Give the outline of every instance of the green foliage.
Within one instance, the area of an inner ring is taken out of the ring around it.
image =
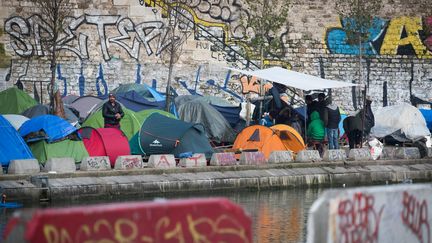
[[[343,27],[347,35],[348,43],[352,44],[367,40],[369,36],[368,30],[373,26],[373,19],[377,16],[383,5],[382,0],[336,0],[336,10],[341,18],[344,22]]]
[[[265,58],[277,56],[284,54],[284,44],[281,35],[288,32],[288,14],[291,2],[288,0],[244,0],[246,10],[247,9],[249,14],[241,16],[242,24],[246,27],[244,33],[245,39],[248,45],[252,49],[253,53],[247,53],[253,57],[261,56],[261,58]]]

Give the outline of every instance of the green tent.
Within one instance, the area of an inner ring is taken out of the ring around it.
[[[1,92],[0,93],[0,114],[20,114],[27,109],[34,106],[38,104],[33,98],[23,91],[17,88],[13,87],[8,89]]]
[[[141,149],[139,138],[139,133],[141,126],[146,120],[149,116],[155,113],[157,113],[170,118],[177,119],[174,115],[168,112],[160,110],[154,109],[147,109],[149,110],[144,110],[137,112],[136,113],[141,123],[140,127],[135,133],[131,139],[130,137],[129,143],[131,150],[131,154],[138,154],[136,155],[146,154]]]
[[[121,119],[120,124],[122,130],[129,140],[140,130],[142,124],[147,117],[155,112],[157,112],[161,114],[169,117],[173,117],[173,115],[165,111],[152,109],[135,112],[124,107],[122,107],[125,114],[123,118]],[[86,126],[96,128],[104,128],[104,120],[102,116],[102,112],[100,108],[99,110],[90,115],[81,126],[85,127]]]
[[[42,140],[37,142],[28,144],[34,156],[41,164],[45,164],[46,161],[51,158],[60,158],[69,157],[74,158],[75,162],[77,163],[81,162],[84,157],[88,157],[89,155],[82,141],[64,140],[58,142],[52,143],[48,143],[44,140]]]

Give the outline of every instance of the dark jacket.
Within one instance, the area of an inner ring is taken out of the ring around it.
[[[114,105],[112,105],[108,100],[107,102],[103,104],[102,110],[102,114],[104,118],[104,122],[105,124],[118,125],[120,121],[120,119],[116,119],[115,116],[116,113],[119,113],[123,119],[124,115],[124,113],[121,106],[118,102],[114,102]]]
[[[329,106],[325,107],[323,120],[326,128],[335,129],[337,129],[340,121],[341,120],[340,113],[338,106],[334,105],[327,105]]]

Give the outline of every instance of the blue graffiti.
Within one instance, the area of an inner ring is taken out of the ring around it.
[[[207,80],[207,82],[206,83],[211,86],[213,86],[220,90],[222,90],[227,93],[233,96],[238,99],[242,102],[243,102],[243,98],[239,95],[233,91],[229,90],[227,87],[227,85],[231,77],[231,70],[228,70],[224,83],[224,86],[217,85],[215,81],[213,79]]]
[[[360,45],[356,44],[348,44],[347,35],[343,28],[332,28],[327,31],[326,38],[328,48],[332,54],[337,54],[358,55],[360,52]],[[380,18],[374,18],[373,23],[371,28],[367,30],[369,36],[366,42],[361,43],[362,54],[367,55],[377,55],[378,53],[374,47],[373,42],[377,41],[382,35],[388,22]],[[342,20],[342,26],[347,26],[347,23],[352,23],[350,24],[356,28],[354,24],[352,19],[346,18]]]
[[[141,68],[141,64],[138,63],[137,66],[136,79],[135,83],[138,84],[140,84],[142,79],[141,77],[140,70]]]
[[[61,71],[61,66],[59,63],[57,66],[57,75],[58,73],[57,79],[63,81],[64,88],[63,92],[62,97],[65,97],[67,94],[67,83],[66,78],[62,76]]]
[[[96,80],[96,85],[97,93],[98,97],[106,99],[105,98],[107,97],[108,89],[106,81],[105,82],[103,71],[102,64],[99,64],[99,74]],[[100,87],[100,83],[102,83],[104,90],[104,94],[101,92]]]
[[[80,96],[83,96],[84,95],[85,83],[85,78],[83,74],[83,68],[81,65],[80,71],[80,75],[78,79],[79,91]]]

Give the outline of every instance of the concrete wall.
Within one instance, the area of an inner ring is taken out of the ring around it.
[[[164,91],[166,86],[169,56],[166,51],[171,38],[163,38],[168,34],[167,22],[160,7],[141,6],[138,0],[97,0],[89,2],[84,0],[71,0],[74,7],[69,24],[71,36],[64,41],[62,55],[59,61],[58,85],[62,94],[103,95],[123,83],[138,82],[156,86],[159,91]],[[415,2],[388,1],[377,18],[377,26],[372,29],[370,41],[362,44],[369,58],[363,60],[363,83],[369,85],[369,93],[375,101],[373,106],[380,106],[386,92],[389,105],[409,101],[411,82],[412,93],[421,98],[429,100],[432,75],[432,36],[430,32],[432,17]],[[241,43],[245,38],[242,34],[243,26],[238,16],[249,11],[242,1],[221,1],[214,3],[203,1],[181,1],[185,17],[192,19],[200,27],[194,28],[190,25],[183,25],[175,34],[183,43],[182,50],[174,67],[174,87],[179,94],[199,93],[219,96],[237,102],[244,98],[244,93],[259,90],[259,85],[252,80],[241,82],[238,75],[229,74],[223,67],[228,66],[245,67],[239,57],[220,50],[212,43],[203,38],[203,28],[223,40],[225,50],[229,46],[248,53],[257,53],[249,48],[244,49]],[[327,78],[358,83],[358,46],[347,44],[344,40],[345,33],[340,29],[341,21],[335,11],[335,2],[331,0],[294,1],[289,14],[289,32],[282,30],[276,37],[284,40],[285,46],[272,57],[266,57],[266,64],[290,66],[293,70],[315,75],[323,75]],[[43,37],[45,25],[43,16],[39,16],[32,1],[9,1],[1,0],[0,24],[3,31],[0,37],[0,47],[5,49],[2,60],[12,59],[12,66],[8,67],[8,62],[0,67],[0,90],[11,86],[21,77],[27,91],[32,92],[36,81],[36,89],[47,99],[46,93],[49,69],[44,50],[36,33],[38,28]],[[355,97],[350,88],[334,90],[334,100],[346,110],[353,110]],[[10,81],[4,81],[10,68],[11,74]],[[144,0],[150,4],[155,1]]]
[[[308,225],[308,242],[420,242],[431,242],[432,229],[430,223],[432,216],[432,211],[427,209],[432,206],[431,198],[432,190],[432,185],[426,184],[424,185],[409,185],[387,186],[361,188],[327,191],[320,198],[316,200],[310,210],[310,215]]]

